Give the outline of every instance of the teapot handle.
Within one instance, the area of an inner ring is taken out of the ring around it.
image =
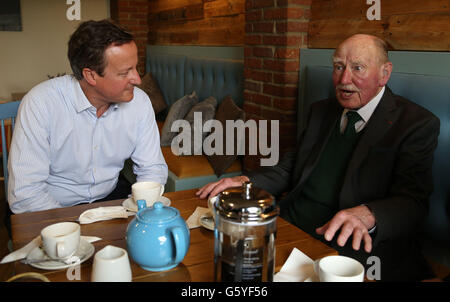
[[[180,263],[183,259],[185,255],[187,248],[184,238],[184,233],[182,228],[177,226],[177,227],[170,228],[174,239],[176,252],[174,263]]]
[[[137,205],[138,211],[143,209],[146,208],[146,200],[141,199],[137,201]]]

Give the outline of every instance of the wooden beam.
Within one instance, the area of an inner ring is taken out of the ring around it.
[[[197,4],[195,5],[191,5],[169,10],[160,11],[156,13],[152,12],[149,13],[149,23],[178,23],[193,20],[203,19],[204,15],[203,12],[203,4]]]
[[[377,21],[370,21],[358,19],[345,19],[319,20],[311,21],[309,27],[308,48],[336,48],[340,42],[352,35],[358,33],[364,33],[376,35],[381,37],[388,41],[395,50],[414,50],[435,51],[450,50],[450,14],[424,14],[422,15],[393,15],[385,20]]]
[[[215,0],[212,2],[206,2],[205,0],[204,6],[204,10],[205,18],[229,16],[240,14],[245,14],[245,1],[241,0]]]
[[[381,10],[380,14],[381,20],[375,20],[369,21],[366,16],[368,8],[372,5],[367,5],[366,1],[344,0],[316,0],[312,2],[311,15],[308,31],[308,48],[334,48],[343,40],[353,34],[358,33],[373,34],[382,37],[390,43],[395,50],[423,50],[448,51],[450,40],[450,0],[399,0],[381,1]]]
[[[312,2],[311,10],[312,20],[332,19],[337,18],[366,19],[366,14],[371,5],[367,5],[365,0],[316,0]],[[442,13],[450,13],[450,1],[446,0],[389,0],[391,1],[381,0],[381,16],[384,20],[393,15],[417,14]]]
[[[332,20],[318,20],[310,21],[308,32],[308,48],[336,48],[338,44],[351,35],[358,33],[363,33],[376,35],[382,37],[384,32],[383,23],[380,21],[375,21],[369,22],[365,20],[351,19],[334,19]]]
[[[149,12],[156,13],[162,11],[175,9],[186,6],[202,4],[204,0],[152,0],[148,2],[149,8]]]
[[[150,44],[169,45],[186,45],[243,46],[245,34],[245,0],[169,0],[154,0],[149,2],[149,10],[148,21],[149,27],[148,40]]]
[[[450,50],[450,13],[448,14],[438,15],[434,14],[424,15],[403,15],[393,16],[389,18],[389,24],[384,34],[385,39],[397,50],[412,50],[435,51],[446,51]]]

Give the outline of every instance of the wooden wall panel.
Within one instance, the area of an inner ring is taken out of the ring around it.
[[[381,0],[381,20],[367,21],[366,13],[370,6],[366,4],[366,0],[314,0],[311,9],[311,17],[308,34],[308,48],[335,48],[343,40],[354,33],[366,33],[378,35],[388,41],[394,50],[407,50],[450,51],[450,0]]]
[[[245,24],[245,0],[151,0],[149,3],[149,31],[148,38],[149,44],[162,45],[179,45],[244,46]]]

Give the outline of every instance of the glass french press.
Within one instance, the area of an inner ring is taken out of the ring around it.
[[[276,221],[279,211],[273,196],[264,190],[252,187],[252,182],[245,182],[242,187],[231,188],[220,193],[214,202],[215,230],[215,281],[244,281],[265,282],[273,280],[275,251]]]

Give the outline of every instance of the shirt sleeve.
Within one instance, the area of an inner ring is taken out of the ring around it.
[[[8,200],[12,212],[17,213],[21,213],[29,211],[36,211],[62,207],[50,194],[46,182],[49,175],[50,160],[49,128],[48,124],[51,117],[49,112],[42,102],[37,102],[38,99],[28,94],[22,101],[19,109],[10,149],[10,155],[8,163],[9,178],[8,183]]]
[[[139,122],[138,136],[135,149],[131,156],[133,163],[133,171],[136,175],[136,181],[154,181],[164,185],[166,183],[168,174],[168,169],[161,150],[159,133],[155,118],[154,112],[152,108],[150,100],[146,94],[142,93],[143,107],[147,110],[142,110],[146,112],[143,119]]]

